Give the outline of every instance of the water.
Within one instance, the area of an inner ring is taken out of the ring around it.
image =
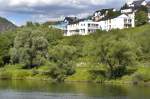
[[[141,86],[123,85],[105,85],[86,83],[63,83],[53,84],[48,82],[40,81],[7,81],[3,80],[1,81],[0,82],[0,99],[150,99],[150,87],[146,86]]]

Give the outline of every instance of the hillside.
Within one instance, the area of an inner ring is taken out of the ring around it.
[[[8,20],[4,18],[0,17],[0,32],[6,31],[10,29],[15,29],[17,26],[13,24],[13,23]]]
[[[15,30],[16,31],[9,31],[0,35],[0,79],[37,79],[42,80],[60,81],[82,81],[108,83],[106,82],[119,83],[135,83],[133,84],[142,83],[150,83],[150,37],[150,24],[145,25],[138,27],[120,30],[116,30],[106,31],[97,30],[96,32],[86,36],[76,35],[68,37],[63,36],[60,30],[48,27],[44,25],[40,25],[32,24],[34,25],[25,26]]]

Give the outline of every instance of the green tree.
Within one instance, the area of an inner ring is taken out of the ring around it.
[[[12,30],[10,31],[4,32],[0,34],[0,66],[4,66],[5,64],[9,64],[10,60],[9,50],[10,48],[13,44],[14,39],[16,34],[16,30]]]
[[[33,68],[31,67],[42,65],[46,60],[48,57],[48,43],[47,38],[46,40],[43,34],[44,34],[44,33],[38,30],[34,30],[31,28],[24,28],[20,30],[17,35],[14,42],[14,47],[10,49],[10,51],[11,59],[12,63],[18,63],[23,64],[29,68]]]
[[[64,80],[66,76],[71,75],[74,73],[74,62],[73,62],[76,58],[76,51],[77,51],[75,47],[66,45],[56,45],[58,46],[54,46],[54,47],[49,49],[49,56],[50,54],[49,61],[51,62],[53,62],[58,65],[53,66],[52,70],[53,69],[52,71],[51,69],[51,76],[59,81],[63,81]]]
[[[108,39],[107,37],[107,40],[102,39],[104,40],[102,41],[100,40],[101,43],[98,48],[99,48],[98,54],[100,58],[100,63],[104,64],[104,65],[108,66],[108,76],[111,78],[122,77],[120,76],[124,75],[126,68],[126,66],[128,66],[134,63],[135,63],[137,57],[136,55],[136,51],[131,44],[131,42],[129,43],[128,41],[122,40]]]
[[[140,26],[148,23],[148,16],[146,12],[144,11],[138,11],[137,13],[136,11],[135,18],[135,22],[136,26]]]
[[[7,63],[9,63],[9,58],[10,58],[8,54],[10,45],[10,41],[9,40],[6,36],[0,35],[0,66],[3,66]]]

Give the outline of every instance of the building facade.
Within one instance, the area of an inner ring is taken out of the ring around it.
[[[64,35],[66,36],[77,35],[88,35],[88,34],[96,32],[96,30],[100,29],[100,27],[99,22],[94,22],[90,20],[85,20],[87,21],[82,21],[72,24],[70,24],[67,26],[67,30]]]
[[[112,11],[110,12],[116,12],[116,9],[112,8],[110,9],[103,9],[95,11],[92,17],[92,20],[97,22],[101,20],[103,18],[107,16],[108,12]]]
[[[110,31],[108,30],[117,29],[123,29],[133,27],[135,26],[134,20],[135,19],[127,15],[123,14],[115,18],[101,21],[100,20],[99,24],[101,28],[101,30]]]
[[[134,19],[134,15],[130,14],[132,15],[129,15],[123,14],[119,16],[111,19],[102,20],[98,22],[95,22],[91,20],[86,21],[82,21],[72,24],[67,25],[67,30],[64,35],[66,36],[79,35],[86,35],[96,32],[96,30],[103,30],[108,31],[114,29],[123,29],[133,27],[135,26]]]
[[[136,9],[142,6],[146,6],[147,4],[148,3],[144,0],[133,0],[135,1],[131,2],[128,3],[129,7],[132,7]]]

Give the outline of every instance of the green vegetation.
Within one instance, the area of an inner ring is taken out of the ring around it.
[[[135,24],[136,26],[140,26],[144,25],[148,23],[148,14],[147,16],[148,11],[147,7],[143,6],[142,7],[141,6],[135,14]]]
[[[86,81],[103,83],[104,82],[116,82],[121,83],[132,82],[136,84],[150,81],[150,72],[149,74],[150,66],[149,68],[150,62],[150,25],[146,25],[139,27],[121,30],[114,30],[107,32],[98,30],[97,32],[90,35],[84,36],[75,35],[70,37],[64,37],[62,31],[53,28],[49,28],[44,25],[29,22],[26,26],[21,27],[13,31],[10,31],[0,34],[0,79],[34,79],[56,81]]]

